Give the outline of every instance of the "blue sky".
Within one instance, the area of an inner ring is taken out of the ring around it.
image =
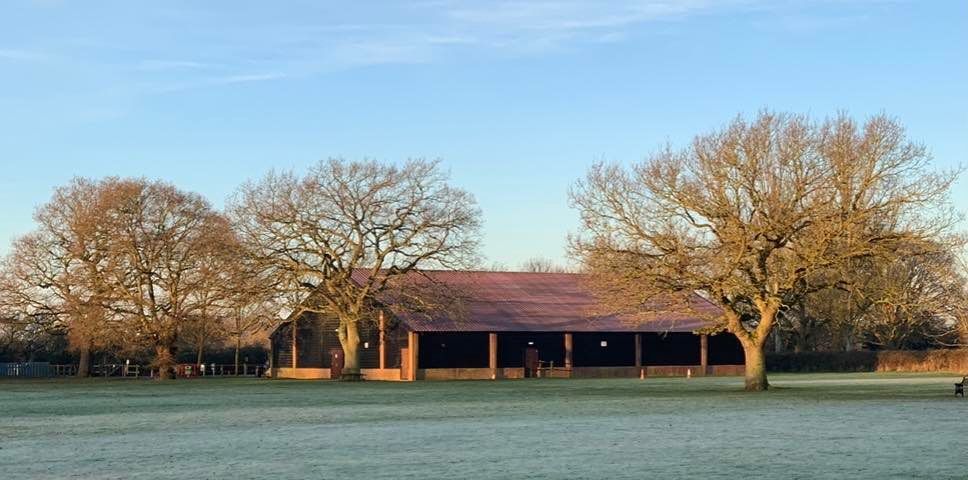
[[[0,251],[7,251],[9,240],[32,229],[31,211],[70,177],[116,175],[159,177],[204,194],[217,206],[242,182],[272,169],[301,169],[326,156],[400,161],[409,157],[441,158],[456,184],[475,193],[485,214],[485,256],[511,267],[534,255],[562,259],[566,234],[577,226],[577,214],[567,207],[567,187],[595,161],[638,161],[666,142],[678,145],[735,117],[765,108],[827,116],[843,109],[858,117],[885,112],[907,124],[910,136],[929,145],[940,168],[965,164],[968,147],[968,3],[961,1],[767,0],[465,1],[435,0],[408,2],[105,1],[5,0],[0,6]],[[953,195],[961,208],[968,208],[968,181],[962,179]]]

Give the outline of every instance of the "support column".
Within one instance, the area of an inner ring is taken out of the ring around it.
[[[706,375],[708,368],[708,335],[702,334],[700,337],[700,375]]]
[[[381,370],[386,368],[386,343],[385,320],[384,312],[381,310],[379,313],[379,346],[378,344],[379,352],[379,367]]]
[[[297,359],[298,355],[297,348],[297,323],[295,319],[291,323],[292,334],[291,339],[292,343],[291,354],[291,368],[296,369],[297,367]],[[295,374],[295,372],[292,373]]]
[[[564,352],[565,356],[564,361],[566,369],[571,369],[573,366],[573,338],[572,333],[564,333]]]
[[[489,333],[489,366],[491,378],[492,380],[497,378],[497,362],[498,338],[497,333]]]
[[[641,333],[637,333],[634,335],[635,349],[635,367],[642,367],[642,338]]]
[[[416,380],[417,378],[419,351],[419,334],[412,331],[408,333],[408,343],[409,365],[410,370],[409,375],[409,380]]]

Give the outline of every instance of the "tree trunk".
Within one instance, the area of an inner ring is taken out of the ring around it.
[[[241,334],[236,336],[235,354],[234,359],[234,367],[235,375],[239,375],[239,370],[241,342]]]
[[[85,378],[90,376],[91,351],[89,346],[84,346],[80,348],[79,353],[78,367],[76,373],[76,377],[81,378]]]
[[[743,342],[745,361],[745,391],[766,391],[769,387],[766,372],[766,366],[765,355],[763,345],[757,342]]]
[[[203,362],[204,341],[200,342],[197,348],[196,365],[200,365],[204,363]]]
[[[745,364],[745,391],[766,391],[769,387],[766,372],[766,364],[764,346],[770,334],[777,330],[776,325],[777,317],[782,303],[779,298],[771,297],[753,299],[759,313],[759,323],[751,333],[743,330],[742,334],[737,335],[740,340],[744,350]],[[733,328],[743,328],[737,321]]]
[[[360,349],[359,351],[360,339],[357,321],[348,321],[341,324],[339,332],[339,337],[344,356],[344,364],[342,372],[341,380],[361,380],[360,361]]]
[[[158,380],[165,380],[173,378],[173,369],[175,365],[174,350],[172,347],[165,345],[158,345],[155,349],[155,358],[153,362],[153,366],[158,369]]]
[[[728,330],[735,335],[740,342],[744,350],[745,366],[745,391],[766,391],[769,387],[766,372],[766,364],[764,347],[775,328],[775,320],[781,304],[780,299],[772,298],[755,299],[756,306],[759,312],[759,323],[753,331],[749,331],[742,325],[739,315],[734,311],[727,309],[726,314]]]

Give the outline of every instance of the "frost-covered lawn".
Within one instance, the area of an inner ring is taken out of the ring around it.
[[[968,478],[968,400],[952,397],[954,376],[832,375],[772,375],[774,390],[764,394],[743,394],[739,378],[616,380],[543,380],[494,382],[344,383],[242,379],[177,381],[168,383],[123,380],[59,381],[0,381],[0,479],[31,478],[458,478],[904,478]]]

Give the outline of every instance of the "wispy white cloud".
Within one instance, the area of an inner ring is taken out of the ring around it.
[[[290,75],[280,72],[237,74],[221,76],[214,76],[184,79],[172,82],[158,82],[148,83],[142,86],[141,90],[145,93],[154,94],[167,94],[197,89],[231,85],[264,82],[284,79]]]
[[[19,61],[30,61],[43,60],[48,58],[47,54],[42,52],[29,50],[0,48],[0,60]]]
[[[715,2],[704,0],[628,0],[605,3],[574,0],[556,0],[534,1],[506,0],[497,3],[463,2],[452,2],[446,14],[458,21],[515,30],[582,30],[620,27],[652,20],[698,13],[714,7],[722,7],[742,2],[727,0]]]
[[[149,72],[159,71],[182,70],[205,69],[214,67],[215,65],[196,61],[176,60],[153,60],[143,60],[135,67],[139,70]]]
[[[583,0],[500,0],[496,2],[480,2],[465,0],[431,0],[416,4],[416,8],[428,12],[435,12],[444,28],[464,33],[477,47],[507,54],[537,54],[585,44],[613,43],[625,41],[632,32],[653,23],[680,20],[695,16],[760,4],[767,0],[617,0],[606,2],[595,2]]]
[[[70,50],[50,50],[74,66],[80,62],[113,81],[125,81],[141,95],[281,80],[376,65],[429,63],[466,54],[508,56],[540,55],[610,43],[620,43],[648,33],[668,32],[677,22],[704,15],[790,10],[779,28],[806,29],[837,25],[837,21],[818,15],[815,19],[799,15],[802,5],[828,2],[833,0],[810,0],[789,9],[790,1],[760,0],[615,0],[604,2],[585,0],[497,0],[491,3],[474,0],[427,0],[375,9],[348,3],[345,9],[311,1],[285,17],[259,14],[260,5],[227,21],[225,12],[203,3],[190,3],[137,13],[141,19],[149,15],[156,20],[149,26],[132,22],[123,31],[98,34],[84,32],[83,42],[76,39],[78,32],[64,34]],[[0,60],[26,61],[47,58],[42,52],[0,48]]]
[[[813,34],[819,32],[847,28],[851,28],[868,21],[871,17],[861,14],[855,14],[836,16],[820,16],[804,14],[798,15],[779,15],[769,21],[759,21],[754,24],[759,28],[765,30],[783,31],[798,34]]]
[[[209,83],[213,85],[223,85],[241,83],[259,82],[282,79],[286,77],[287,75],[283,73],[260,73],[258,74],[249,74],[231,75],[222,77],[218,77],[210,79]]]

